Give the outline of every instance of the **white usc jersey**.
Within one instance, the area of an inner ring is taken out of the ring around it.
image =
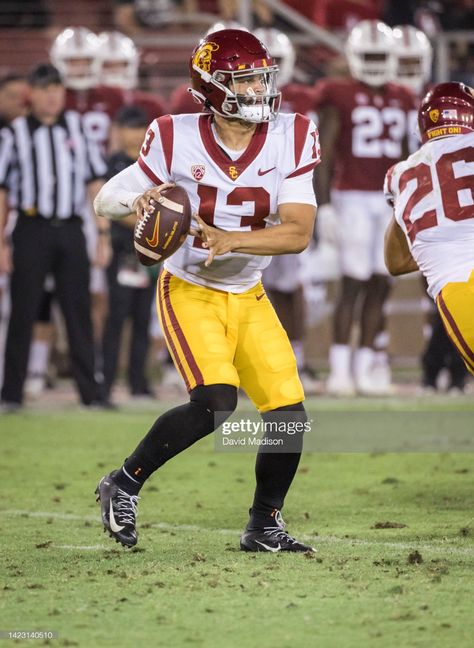
[[[384,189],[388,200],[393,203],[396,221],[405,233],[413,256],[428,283],[428,292],[434,299],[446,283],[467,281],[474,268],[474,133],[452,136],[427,142],[406,160],[393,166],[386,175]]]
[[[274,122],[258,124],[249,146],[242,152],[229,151],[218,139],[209,114],[186,114],[160,117],[151,124],[136,165],[146,175],[151,187],[168,181],[184,187],[189,196],[193,213],[197,212],[206,223],[228,231],[247,231],[264,228],[276,223],[278,204],[289,203],[316,204],[312,183],[313,170],[320,158],[317,128],[313,122],[299,114],[280,114]],[[271,257],[231,252],[215,258],[209,268],[204,267],[209,252],[202,247],[200,239],[189,235],[182,247],[165,262],[165,268],[178,277],[191,283],[235,293],[244,292],[257,284],[261,277],[261,271],[270,263]]]

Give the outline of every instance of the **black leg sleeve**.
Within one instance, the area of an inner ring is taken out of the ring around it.
[[[237,390],[234,386],[221,384],[196,387],[190,394],[190,402],[170,410],[161,415],[155,422],[148,433],[135,450],[125,462],[124,469],[128,475],[141,484],[156,470],[167,461],[210,433],[214,431],[225,419],[215,415],[219,412],[231,413],[237,405]],[[116,479],[118,483],[121,479],[120,472]],[[130,483],[124,483],[123,487],[129,487]]]
[[[299,464],[303,445],[303,437],[304,425],[308,419],[302,402],[294,405],[277,409],[262,415],[263,421],[281,423],[275,427],[281,431],[267,431],[266,435],[274,438],[281,437],[284,444],[288,443],[288,425],[290,421],[298,431],[291,435],[291,452],[271,452],[259,450],[256,461],[256,487],[254,499],[252,506],[249,528],[260,528],[274,525],[274,520],[270,515],[275,509],[280,510],[283,506],[286,495],[290,487]]]

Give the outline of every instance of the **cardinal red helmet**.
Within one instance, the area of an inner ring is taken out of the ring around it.
[[[424,142],[446,136],[474,132],[474,98],[471,88],[462,83],[457,82],[441,83],[431,89],[422,100],[418,113],[418,123],[422,141]]]
[[[262,42],[249,32],[236,29],[226,29],[205,35],[193,52],[190,60],[191,94],[208,109],[224,117],[232,117],[251,122],[261,122],[273,120],[278,114],[281,95],[277,90],[276,83],[277,66]]]

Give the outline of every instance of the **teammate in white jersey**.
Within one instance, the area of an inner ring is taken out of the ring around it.
[[[195,49],[190,59],[191,93],[203,103],[204,113],[161,117],[150,126],[137,163],[110,180],[96,198],[97,213],[115,219],[135,211],[150,210],[150,201],[157,201],[163,188],[175,182],[187,190],[195,215],[190,234],[181,249],[167,260],[159,281],[158,304],[160,319],[170,352],[190,394],[190,402],[159,417],[147,435],[120,469],[102,478],[97,490],[105,528],[122,544],[130,547],[137,542],[135,519],[138,492],[146,479],[165,462],[217,428],[236,407],[238,387],[242,387],[273,431],[267,433],[267,442],[277,442],[282,453],[258,452],[256,467],[257,485],[249,522],[241,538],[241,549],[249,551],[307,551],[312,549],[286,534],[280,511],[299,462],[305,425],[304,395],[291,345],[261,285],[261,273],[273,254],[300,253],[309,243],[313,231],[316,203],[312,183],[313,170],[319,160],[318,133],[313,122],[299,114],[278,115],[280,98],[275,79],[278,68],[262,43],[250,33],[240,30],[224,30],[208,34]],[[296,434],[281,432],[288,422]]]
[[[390,169],[385,180],[385,193],[394,206],[394,215],[385,236],[385,257],[388,270],[395,276],[420,269],[428,282],[428,292],[435,301],[449,336],[457,348],[470,372],[474,374],[474,110],[473,90],[461,83],[444,83],[436,86],[425,95],[419,108],[418,121],[423,146],[405,161],[399,163]]]

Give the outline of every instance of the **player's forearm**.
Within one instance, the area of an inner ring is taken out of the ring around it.
[[[94,208],[97,215],[113,220],[122,218],[134,212],[134,204],[143,192],[143,187],[134,184],[135,176],[131,166],[110,179],[101,189],[94,200]]]
[[[247,232],[232,232],[231,235],[234,240],[232,244],[232,251],[236,252],[266,256],[285,254],[298,253],[302,252],[308,245],[311,239],[311,233],[307,229],[296,223],[282,223],[282,224],[259,230],[255,230]]]
[[[414,272],[419,270],[418,266],[415,261],[408,246],[405,235],[393,218],[386,231],[384,243],[384,249],[385,263],[388,270],[391,275],[396,276],[409,273]]]

